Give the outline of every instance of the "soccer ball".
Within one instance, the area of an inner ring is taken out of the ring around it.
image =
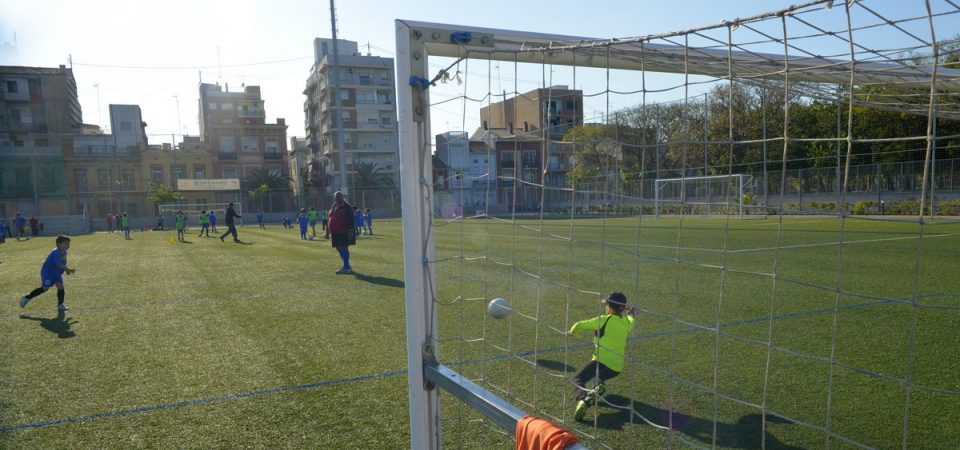
[[[511,311],[510,304],[506,299],[502,298],[495,298],[488,303],[487,310],[488,314],[494,318],[501,319],[509,315]]]
[[[315,238],[315,236],[311,235],[307,238],[310,240],[314,240]]]

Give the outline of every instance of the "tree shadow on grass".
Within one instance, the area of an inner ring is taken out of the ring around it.
[[[405,287],[404,281],[390,278],[375,276],[370,276],[355,272],[351,273],[358,279],[365,282],[382,285],[388,287],[401,288]]]
[[[575,371],[575,368],[565,363],[559,361],[555,361],[541,358],[536,361],[537,365],[547,369],[552,370],[563,373],[571,373]]]
[[[670,411],[635,401],[619,395],[613,394],[604,397],[597,411],[596,424],[598,428],[621,430],[628,423],[644,424],[643,420],[625,407],[632,404],[633,410],[655,424],[666,426],[671,423],[674,430],[688,436],[709,446],[713,446],[713,421],[708,418],[703,418]],[[761,428],[762,414],[746,414],[738,419],[736,423],[717,422],[716,447],[751,449],[761,448],[765,440],[766,448],[783,449],[802,449],[782,442],[768,432],[764,434]],[[767,423],[792,423],[779,417],[767,415]],[[586,422],[591,425],[593,416],[588,412]],[[617,408],[610,406],[617,404]]]
[[[77,321],[71,318],[65,318],[66,312],[59,312],[55,318],[46,318],[34,317],[26,315],[20,315],[20,319],[39,321],[41,327],[53,333],[57,334],[59,338],[64,339],[76,336],[76,333],[70,329],[71,325],[76,324]]]

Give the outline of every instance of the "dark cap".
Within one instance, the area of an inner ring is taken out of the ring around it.
[[[627,299],[625,295],[621,292],[612,292],[607,298],[602,301],[615,309],[619,310],[625,307],[627,303]]]

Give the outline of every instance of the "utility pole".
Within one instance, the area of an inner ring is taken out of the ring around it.
[[[339,189],[346,197],[348,194],[348,188],[346,182],[345,152],[343,119],[342,114],[340,92],[338,47],[335,6],[335,0],[330,0],[331,19],[331,23],[333,46],[333,65],[331,70],[334,83],[335,110],[336,118],[333,123],[337,123],[337,139],[339,173],[340,185]]]

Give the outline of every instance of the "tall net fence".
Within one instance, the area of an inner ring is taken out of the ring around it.
[[[948,214],[959,195],[956,176],[960,130],[960,5],[946,0],[925,2],[817,1],[711,26],[652,36],[603,40],[398,21],[398,63],[412,66],[410,94],[397,96],[401,122],[408,326],[411,369],[439,362],[521,410],[560,422],[593,448],[719,447],[724,448],[812,447],[931,448],[960,446],[960,345],[960,291],[957,287],[960,221]],[[621,290],[636,309],[636,325],[627,340],[623,371],[606,383],[606,393],[581,421],[573,418],[577,390],[570,380],[594,353],[593,339],[568,333],[574,323],[606,314],[598,299]],[[412,374],[412,422],[423,416],[446,448],[509,445],[514,433],[468,402],[440,393],[428,382],[419,398],[417,376]],[[488,161],[438,174],[431,164],[430,116],[453,114],[471,135],[467,161]],[[507,298],[512,313],[500,320],[485,313],[488,301]],[[656,192],[669,179],[672,209],[661,215]]]

